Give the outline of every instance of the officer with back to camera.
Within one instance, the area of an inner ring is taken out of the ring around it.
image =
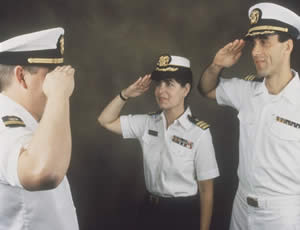
[[[63,66],[64,40],[64,30],[60,27],[14,37],[0,44],[0,83],[2,88],[0,95],[0,230],[77,230],[78,226],[76,214],[66,174],[69,166],[71,155],[71,137],[69,107],[69,99],[74,89],[74,69],[70,66]]]

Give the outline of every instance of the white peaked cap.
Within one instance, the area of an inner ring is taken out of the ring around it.
[[[46,64],[55,65],[63,63],[64,45],[64,29],[59,27],[55,28],[40,31],[17,36],[0,43],[0,64],[23,64],[27,65],[34,64]]]

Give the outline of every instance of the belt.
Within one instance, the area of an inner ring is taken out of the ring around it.
[[[195,196],[179,197],[163,197],[159,196],[149,193],[148,193],[146,197],[147,201],[151,204],[153,205],[166,204],[179,203],[194,202],[195,200],[199,200],[199,194],[193,195]]]

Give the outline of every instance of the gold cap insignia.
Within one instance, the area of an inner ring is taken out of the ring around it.
[[[251,12],[250,17],[250,23],[251,25],[255,24],[260,20],[261,16],[261,10],[257,9],[255,9]]]
[[[60,52],[63,57],[64,51],[64,36],[61,36],[60,41],[59,39],[60,48]]]
[[[161,55],[157,64],[157,66],[161,67],[165,67],[168,66],[171,61],[171,57],[166,55],[162,56]]]

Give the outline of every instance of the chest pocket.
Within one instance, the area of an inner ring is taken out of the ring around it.
[[[300,141],[300,122],[292,119],[286,118],[283,116],[279,116],[275,115],[272,117],[272,121],[270,124],[270,131],[272,135],[282,140],[291,141]]]

